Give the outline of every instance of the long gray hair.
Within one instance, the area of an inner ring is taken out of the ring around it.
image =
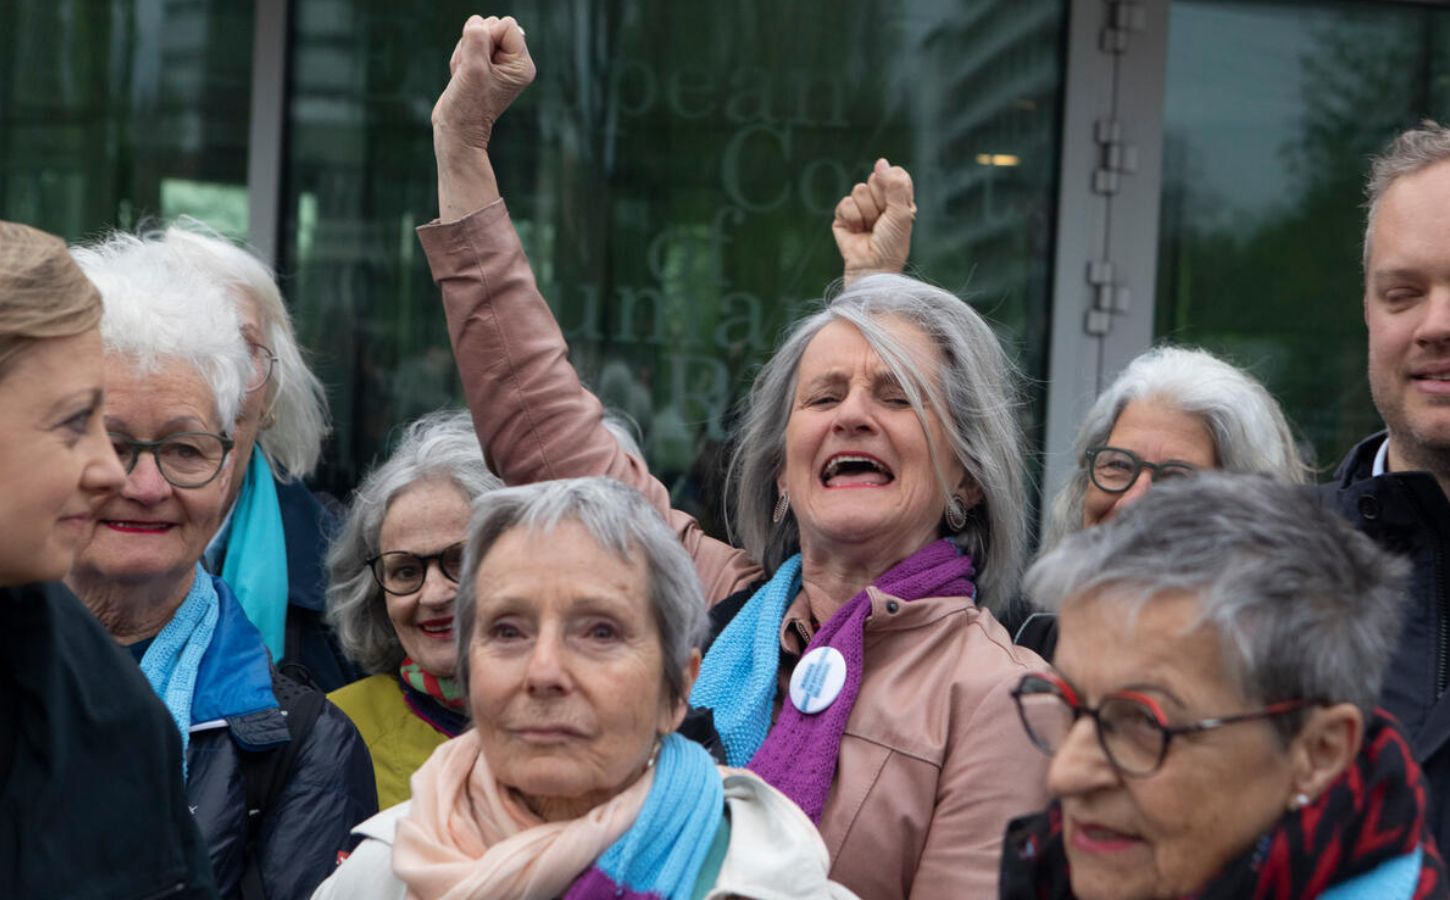
[[[1312,472],[1301,458],[1290,424],[1279,405],[1265,387],[1248,373],[1202,349],[1168,346],[1152,349],[1134,359],[1095,402],[1081,423],[1072,449],[1077,466],[1052,503],[1042,547],[1051,548],[1066,535],[1081,528],[1089,475],[1084,456],[1088,448],[1105,444],[1123,410],[1134,400],[1155,400],[1201,419],[1212,437],[1218,468],[1228,471],[1263,473],[1293,484],[1307,483]]]
[[[858,329],[901,386],[926,431],[928,410],[935,414],[949,440],[952,453],[982,493],[982,501],[968,511],[966,527],[948,536],[975,559],[981,605],[999,610],[1014,597],[1026,549],[1026,484],[1022,433],[1015,417],[1019,399],[1018,375],[988,323],[956,295],[901,275],[873,275],[858,280],[816,313],[798,322],[757,376],[748,397],[738,443],[729,468],[729,490],[735,502],[731,536],[770,573],[799,549],[799,530],[793,514],[778,524],[772,521],[777,479],[785,464],[785,429],[792,410],[799,364],[809,343],[829,322],[844,321]],[[942,365],[937,377],[922,370],[882,320],[899,318],[921,330],[942,353]],[[954,488],[945,479],[945,460],[933,459],[945,509]]]
[[[487,468],[470,416],[465,410],[442,410],[423,416],[407,426],[394,453],[366,477],[356,492],[328,553],[327,615],[346,655],[371,674],[391,672],[399,666],[405,655],[386,610],[386,598],[366,562],[379,552],[379,534],[392,500],[407,488],[429,479],[443,479],[455,486],[471,502],[503,485]]]

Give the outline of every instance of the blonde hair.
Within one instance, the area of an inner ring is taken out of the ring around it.
[[[22,353],[37,340],[74,336],[97,326],[102,314],[101,295],[75,262],[61,239],[18,223],[0,222],[0,377],[4,376]]]

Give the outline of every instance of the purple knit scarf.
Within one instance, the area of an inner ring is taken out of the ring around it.
[[[804,652],[831,645],[842,654],[847,664],[846,681],[832,705],[812,716],[800,712],[787,697],[769,734],[747,767],[789,797],[818,824],[835,774],[842,735],[860,689],[864,657],[864,628],[871,611],[868,591],[863,589],[821,626]],[[882,592],[905,601],[937,596],[974,596],[972,560],[946,539],[930,543],[879,577],[872,585]]]

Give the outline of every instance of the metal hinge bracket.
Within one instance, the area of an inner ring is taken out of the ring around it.
[[[1106,0],[1108,17],[1100,36],[1100,47],[1103,53],[1121,54],[1127,51],[1133,33],[1145,31],[1146,27],[1146,13],[1141,0]]]
[[[1093,289],[1093,301],[1085,317],[1084,330],[1090,336],[1105,336],[1111,329],[1113,315],[1128,312],[1131,302],[1130,290],[1117,283],[1115,269],[1110,260],[1095,260],[1087,264],[1086,280]]]
[[[1099,163],[1093,174],[1093,191],[1099,194],[1110,195],[1118,191],[1120,176],[1138,172],[1138,146],[1122,141],[1122,124],[1114,118],[1103,118],[1096,121],[1094,129],[1094,140],[1099,148]]]

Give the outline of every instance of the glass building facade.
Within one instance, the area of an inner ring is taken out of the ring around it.
[[[663,0],[523,0],[506,11],[523,22],[540,76],[497,127],[492,149],[503,193],[582,374],[607,403],[638,423],[646,456],[681,504],[719,533],[719,480],[735,402],[787,323],[825,294],[841,267],[829,229],[834,205],[880,156],[912,171],[919,205],[911,271],[959,294],[993,322],[1029,384],[1020,412],[1045,484],[1074,464],[1064,453],[1071,425],[1121,365],[1157,338],[1205,345],[1254,370],[1280,398],[1325,466],[1377,424],[1365,389],[1358,258],[1364,158],[1404,125],[1447,113],[1449,11],[1424,4],[1333,0],[858,0],[685,4]],[[343,497],[407,419],[461,399],[440,306],[413,230],[438,212],[429,118],[462,22],[476,7],[451,0],[412,5],[361,0],[0,0],[0,214],[81,241],[104,230],[191,215],[232,237],[249,239],[274,266],[332,406],[335,430],[316,486]]]

